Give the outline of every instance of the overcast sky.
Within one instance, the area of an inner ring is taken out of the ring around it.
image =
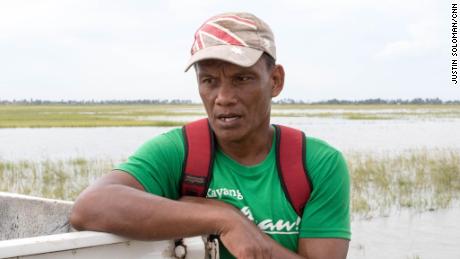
[[[106,1],[84,0],[73,1],[59,0],[52,1],[34,0],[0,0],[0,99],[94,100],[121,99],[184,99],[199,100],[193,69],[184,74],[184,67],[189,56],[195,30],[210,16],[227,11],[247,11],[255,14],[267,22],[274,30],[277,46],[278,63],[284,65],[286,72],[286,85],[280,97],[314,101],[330,99],[360,99],[373,98],[396,99],[427,98],[460,99],[460,86],[453,86],[450,81],[450,14],[451,2],[436,0],[346,0],[315,1],[303,0],[251,1],[182,0],[174,1]]]

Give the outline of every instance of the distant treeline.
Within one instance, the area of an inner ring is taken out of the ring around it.
[[[51,105],[56,104],[79,105],[105,105],[105,104],[109,105],[120,104],[120,105],[127,104],[190,104],[194,103],[190,100],[182,100],[178,99],[166,100],[159,100],[155,99],[151,100],[147,99],[139,100],[68,100],[52,101],[50,100],[25,99],[21,100],[0,100],[0,104],[13,104],[36,105]]]
[[[354,100],[346,100],[332,99],[324,101],[310,102],[305,102],[301,100],[287,99],[281,99],[272,103],[279,104],[460,104],[460,100],[450,100],[444,101],[438,98],[425,98],[427,99],[420,98],[416,98],[409,100],[410,99],[402,100],[404,99],[386,100],[378,98],[376,99]]]
[[[192,104],[197,103],[190,100],[182,100],[178,99],[166,100],[168,99],[162,100],[155,99],[151,100],[147,99],[139,100],[64,100],[56,101],[32,99],[25,99],[21,100],[0,100],[0,104],[36,105],[51,105],[55,104],[78,105],[109,105],[152,104],[172,105],[183,104]],[[448,100],[444,101],[438,98],[425,98],[427,99],[420,98],[408,99],[402,100],[404,99],[387,100],[378,98],[376,99],[354,100],[346,100],[332,99],[324,101],[318,101],[314,102],[308,101],[289,99],[282,99],[271,102],[277,104],[330,104],[348,105],[357,104],[430,104],[460,104],[460,100]]]

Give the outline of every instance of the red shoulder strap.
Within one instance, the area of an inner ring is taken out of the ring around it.
[[[201,119],[187,124],[182,128],[184,137],[185,147],[185,155],[181,185],[181,194],[193,196],[205,197],[212,171],[212,167],[214,155],[214,138],[207,119]]]
[[[302,131],[288,127],[279,125],[275,125],[276,129],[276,152],[278,172],[286,195],[292,206],[299,216],[303,215],[303,210],[310,196],[311,190],[312,188],[305,165],[305,150],[305,135]]]
[[[310,196],[312,190],[305,164],[305,136],[303,132],[289,127],[279,125],[275,125],[276,129],[276,152],[277,166],[283,188],[287,197],[297,214],[301,216],[304,208]],[[214,155],[214,138],[207,119],[202,119],[197,121],[189,123],[182,128],[184,137],[185,147],[185,155],[181,185],[181,195],[187,195],[205,197],[208,186],[211,178]]]

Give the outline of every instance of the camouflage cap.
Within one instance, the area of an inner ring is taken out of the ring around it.
[[[216,59],[221,60],[245,67],[249,67],[255,64],[264,52],[268,54],[276,60],[276,49],[274,40],[274,36],[269,26],[263,21],[254,15],[249,13],[223,13],[210,18],[196,31],[194,41],[191,50],[191,57],[188,62],[185,71],[186,71],[196,62],[207,59]]]

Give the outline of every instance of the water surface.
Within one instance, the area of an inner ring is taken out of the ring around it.
[[[350,244],[349,259],[362,259],[366,258],[375,259],[460,259],[460,206],[449,209],[420,213],[415,213],[407,210],[389,217],[383,218],[374,218],[371,220],[362,220],[352,222],[352,240]]]
[[[420,120],[377,120],[361,121],[327,118],[285,117],[273,117],[272,123],[284,124],[299,128],[305,131],[307,135],[322,139],[344,152],[354,151],[365,152],[399,152],[403,150],[424,148],[429,149],[444,148],[460,150],[460,135],[458,131],[460,127],[460,119]],[[121,159],[128,156],[147,140],[173,128],[167,127],[104,127],[102,128],[24,128],[0,129],[0,158],[10,160],[24,159],[28,160],[53,159],[60,159],[72,157]]]

